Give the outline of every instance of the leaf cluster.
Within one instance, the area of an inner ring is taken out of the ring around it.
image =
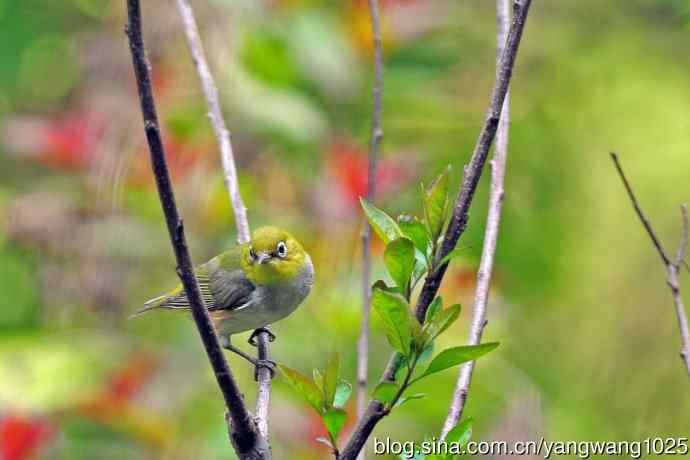
[[[403,396],[408,387],[431,375],[466,362],[474,360],[497,347],[498,343],[490,343],[473,346],[461,346],[449,348],[438,353],[423,371],[415,373],[419,364],[429,359],[433,354],[434,341],[456,321],[462,307],[456,303],[444,309],[441,297],[435,297],[427,311],[424,323],[419,325],[411,311],[411,296],[417,282],[460,253],[457,249],[436,263],[441,241],[449,216],[449,203],[448,186],[450,166],[427,187],[422,184],[421,193],[424,216],[420,219],[407,215],[402,215],[395,219],[366,200],[361,200],[362,207],[372,228],[386,245],[383,257],[385,265],[394,285],[388,287],[384,281],[377,281],[372,288],[371,305],[380,317],[385,335],[390,345],[398,354],[404,365],[402,375],[394,381],[383,381],[374,389],[373,397],[384,404],[386,411],[409,400],[421,398],[422,394]]]
[[[386,413],[407,402],[425,397],[424,393],[409,393],[408,389],[414,384],[432,375],[478,358],[496,348],[498,343],[451,347],[443,350],[434,356],[434,342],[459,318],[461,306],[456,303],[444,308],[441,296],[435,297],[427,310],[424,322],[420,324],[411,310],[411,297],[416,285],[425,277],[460,253],[458,249],[437,261],[443,234],[449,218],[448,182],[450,169],[449,167],[427,187],[421,186],[423,209],[423,218],[402,215],[395,219],[365,199],[361,199],[361,205],[373,230],[385,244],[383,261],[393,283],[390,287],[382,279],[372,285],[371,305],[380,318],[385,336],[401,364],[394,380],[380,382],[373,390],[372,397],[381,403]],[[334,358],[324,371],[314,369],[313,379],[285,366],[279,366],[287,381],[319,414],[329,434],[329,439],[320,440],[331,446],[337,457],[337,438],[346,420],[346,415],[342,408],[352,392],[351,385],[338,377],[338,359]],[[465,420],[452,430],[447,440],[468,440],[471,433],[469,422]],[[414,457],[421,458],[449,459],[454,457]]]
[[[311,378],[296,370],[283,365],[277,365],[289,386],[293,388],[319,415],[328,433],[328,439],[318,439],[328,445],[336,451],[338,436],[347,420],[347,415],[344,408],[352,393],[352,385],[339,377],[340,360],[337,354],[329,362],[324,369],[314,369]]]

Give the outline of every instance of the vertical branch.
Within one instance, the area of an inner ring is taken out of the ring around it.
[[[178,9],[182,18],[187,40],[209,110],[209,116],[218,144],[223,167],[225,184],[228,191],[234,214],[239,243],[247,243],[250,239],[250,234],[246,210],[239,188],[236,169],[229,131],[226,127],[220,106],[217,86],[208,66],[198,29],[191,6],[187,0],[177,0]]]
[[[509,117],[509,92],[507,90],[496,135],[496,143],[494,151],[494,157],[490,163],[491,169],[491,180],[488,212],[481,259],[478,271],[469,340],[468,345],[478,345],[481,341],[484,329],[486,325],[487,305],[499,230],[504,194],[504,180],[507,156]],[[442,440],[458,422],[462,416],[476,362],[472,361],[461,366],[458,378],[449,409],[441,434]],[[497,78],[499,70],[500,58],[503,52],[507,36],[510,12],[509,0],[497,0]]]
[[[681,344],[680,355],[684,363],[689,377],[690,377],[690,330],[687,315],[681,295],[679,281],[679,274],[681,267],[685,262],[684,260],[688,244],[688,208],[685,204],[681,206],[683,228],[680,242],[674,260],[671,260],[654,230],[651,223],[642,210],[630,184],[615,153],[610,154],[615,167],[622,181],[631,202],[642,224],[646,230],[664,264],[667,274],[667,283],[671,291],[673,299],[680,332]]]
[[[206,60],[201,39],[191,6],[187,0],[177,0],[177,5],[182,18],[186,37],[202,87],[209,110],[209,116],[218,144],[223,167],[225,184],[228,191],[234,214],[239,244],[250,242],[250,233],[246,210],[239,188],[236,169],[229,131],[226,126],[219,103],[218,90]],[[264,367],[257,369],[257,377],[259,386],[257,399],[256,414],[259,429],[262,435],[268,437],[268,412],[270,403],[271,381],[271,375],[269,370]],[[258,358],[262,360],[269,360],[269,340],[266,333],[257,334]]]
[[[497,75],[485,121],[474,149],[470,162],[466,167],[459,193],[455,200],[453,212],[434,266],[455,248],[458,240],[465,230],[469,216],[469,210],[491,145],[496,133],[500,116],[515,62],[519,45],[529,9],[531,5],[531,0],[514,0],[513,8],[514,12],[513,19],[506,41],[506,45],[499,62]],[[447,261],[431,274],[427,276],[417,303],[416,314],[419,323],[423,322],[428,308],[437,293],[448,266]]]
[[[688,207],[686,203],[681,206],[681,211],[683,222],[683,233],[676,253],[676,257],[674,263],[668,271],[668,283],[672,291],[681,338],[681,348],[680,355],[685,365],[690,378],[690,330],[687,315],[680,292],[679,279],[679,274],[681,266],[685,263],[685,255],[687,250],[688,244],[689,221],[688,220]]]
[[[367,199],[371,202],[375,201],[376,191],[377,159],[383,133],[381,120],[382,106],[383,76],[383,55],[379,7],[378,0],[369,0],[369,7],[374,47],[374,69],[373,106],[371,132],[368,165],[368,178]],[[362,417],[366,409],[367,396],[370,308],[371,289],[370,284],[371,248],[371,226],[365,218],[362,240],[362,314],[360,336],[358,342],[357,380],[358,385],[357,402],[357,410],[358,418]],[[358,458],[364,459],[363,452]]]
[[[498,74],[493,88],[486,118],[478,139],[469,164],[465,169],[465,173],[453,211],[436,264],[453,250],[465,229],[469,211],[479,179],[482,173],[488,151],[494,139],[518,50],[530,6],[532,0],[514,0],[514,16],[507,36],[505,48],[501,56]],[[381,401],[373,400],[369,404],[365,413],[359,420],[342,452],[339,460],[352,460],[356,458],[378,422],[387,414]],[[417,302],[415,314],[420,323],[424,320],[428,307],[436,295],[447,269],[447,262],[428,275]],[[380,380],[393,380],[396,371],[400,365],[400,360],[393,354]]]
[[[270,459],[270,452],[264,437],[259,433],[255,423],[246,407],[240,390],[226,361],[215,330],[202,299],[187,246],[183,225],[177,209],[168,168],[166,162],[152,90],[149,66],[146,56],[141,29],[141,14],[139,0],[127,0],[128,22],[126,28],[141,106],[145,132],[150,152],[152,166],[160,199],[177,262],[177,271],[189,300],[194,320],[204,345],[206,352],[227,406],[231,441],[241,460]]]

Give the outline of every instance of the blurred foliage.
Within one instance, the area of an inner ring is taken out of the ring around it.
[[[661,265],[631,210],[607,157],[610,150],[617,150],[643,204],[666,244],[673,247],[679,236],[678,204],[688,200],[688,132],[690,3],[686,0],[557,1],[534,3],[514,76],[505,205],[485,341],[501,341],[501,347],[479,361],[467,408],[475,439],[641,439],[648,436],[687,436],[690,414],[686,377],[679,359],[677,326]],[[229,447],[220,411],[222,402],[189,319],[172,314],[126,321],[128,314],[175,282],[174,263],[149,167],[123,26],[125,1],[91,0],[0,0],[0,285],[0,459],[228,458]],[[271,352],[279,363],[298,369],[314,368],[338,352],[341,378],[353,381],[361,299],[359,236],[363,219],[358,200],[366,189],[366,154],[370,127],[372,54],[367,2],[312,0],[216,0],[195,5],[209,59],[220,88],[252,227],[271,222],[290,229],[305,245],[315,261],[318,282],[304,306],[274,328],[279,338]],[[448,189],[454,194],[484,117],[494,73],[495,43],[493,1],[382,0],[385,55],[384,130],[377,205],[395,215],[418,207],[418,183],[427,183],[451,163]],[[201,262],[234,243],[234,224],[206,111],[173,3],[155,0],[144,2],[145,31],[168,156],[194,259]],[[318,417],[278,378],[273,399],[271,437],[276,458],[327,459],[330,450],[313,440],[327,435]],[[425,378],[421,391],[434,396],[408,402],[378,426],[376,434],[420,442],[440,429],[456,377],[451,371]],[[450,304],[471,305],[485,219],[488,179],[482,178],[468,227],[440,294]],[[471,310],[467,308],[437,342],[438,351],[464,344]],[[372,337],[371,376],[375,378],[384,366],[389,348],[382,333]],[[253,402],[253,370],[229,356],[249,402]],[[383,243],[374,242],[374,276],[387,280]],[[353,420],[355,397],[342,408]],[[379,333],[384,326],[374,314],[372,328]]]

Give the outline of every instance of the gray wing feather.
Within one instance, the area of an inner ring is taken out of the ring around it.
[[[222,310],[234,310],[239,309],[249,304],[253,292],[256,288],[254,284],[247,278],[242,270],[227,271],[219,269],[212,274],[207,285],[210,292],[214,300],[213,305],[207,304],[209,311]]]
[[[249,304],[252,293],[255,289],[255,285],[245,276],[242,270],[227,271],[218,269],[211,276],[198,270],[197,280],[204,303],[208,311],[225,310],[234,310],[239,309]],[[185,310],[189,309],[189,302],[186,293],[183,291],[176,295],[168,297],[161,297],[150,300],[138,314],[156,308],[176,309]]]

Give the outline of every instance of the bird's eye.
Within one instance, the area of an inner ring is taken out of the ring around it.
[[[277,255],[282,258],[286,257],[288,252],[288,249],[285,243],[281,241],[281,242],[278,243],[276,247]]]

